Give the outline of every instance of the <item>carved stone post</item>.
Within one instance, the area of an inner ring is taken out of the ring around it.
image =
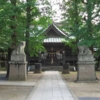
[[[69,64],[70,63],[67,63],[63,64],[63,69],[62,74],[69,74],[70,73]]]
[[[63,59],[63,64],[65,64],[65,52],[64,50],[62,55]]]
[[[41,68],[42,64],[40,63],[35,63],[35,68],[34,73],[41,73]]]
[[[27,67],[26,56],[24,52],[25,44],[25,42],[21,42],[15,49],[12,53],[11,57],[11,61],[9,62],[10,66],[9,79],[10,80],[23,80],[27,79]]]
[[[38,55],[38,63],[41,63],[41,59],[42,61],[41,56],[41,52],[39,52]]]

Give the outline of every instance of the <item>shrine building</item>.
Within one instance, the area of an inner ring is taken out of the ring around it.
[[[59,70],[60,67],[58,66],[62,66],[63,63],[68,63],[73,66],[76,66],[77,59],[77,55],[73,54],[72,49],[73,48],[71,48],[67,45],[65,45],[65,39],[67,36],[67,34],[62,31],[54,24],[53,24],[49,26],[45,32],[45,35],[46,37],[43,42],[43,46],[45,47],[46,51],[44,52],[40,52],[38,57],[36,58],[31,59],[30,62],[30,63],[34,63],[41,62],[43,67],[47,67],[49,68],[55,66],[57,69],[57,66]]]

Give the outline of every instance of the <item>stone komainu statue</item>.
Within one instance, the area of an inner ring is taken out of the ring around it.
[[[79,52],[78,57],[78,61],[94,61],[94,58],[91,50],[85,45],[83,46],[78,46]]]
[[[89,48],[89,46],[88,48],[85,44],[84,46],[78,46],[79,51],[79,55],[92,54],[92,52]]]
[[[13,50],[12,54],[25,54],[24,50],[26,42],[25,44],[25,41],[21,41],[19,45]]]

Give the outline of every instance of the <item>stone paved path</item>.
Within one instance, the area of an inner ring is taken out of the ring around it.
[[[74,99],[68,88],[65,83],[61,77],[59,72],[57,71],[47,71],[43,73],[45,74],[44,75],[42,79],[40,80],[38,85],[37,85],[35,89],[33,87],[33,90],[27,98],[26,100],[74,100]]]

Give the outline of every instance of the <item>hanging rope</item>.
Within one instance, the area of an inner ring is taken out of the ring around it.
[[[51,64],[53,64],[53,56],[51,59]]]
[[[53,55],[54,55],[63,50],[64,48],[61,49],[55,52],[46,52],[51,55],[51,64],[55,63],[54,62]]]
[[[55,52],[53,52],[53,50],[50,52],[46,52],[45,56],[46,55],[47,57],[48,54],[51,55],[51,64],[55,63],[54,62],[53,55],[55,56],[55,54],[57,54],[59,52],[64,50],[64,46],[63,48],[58,50]],[[45,58],[46,60],[46,57]]]
[[[46,52],[49,54],[56,54],[58,52],[63,51],[64,48],[61,49],[55,52]]]

